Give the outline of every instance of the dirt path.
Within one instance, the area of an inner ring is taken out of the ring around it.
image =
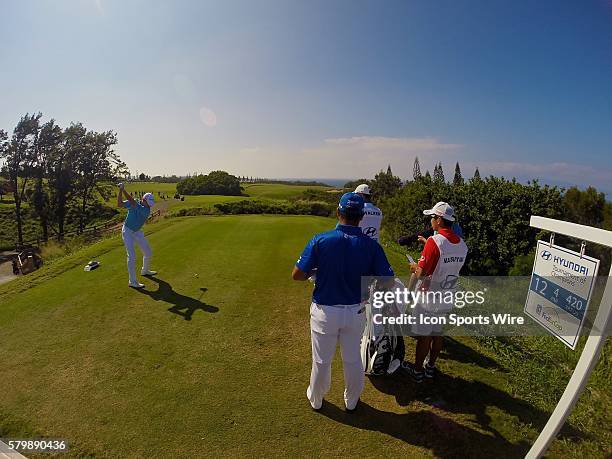
[[[4,252],[0,252],[0,284],[6,283],[18,276],[13,275],[12,264],[12,257],[15,253],[11,251],[6,251]]]
[[[13,279],[17,277],[13,274],[12,267],[12,263],[10,262],[3,262],[5,263],[0,263],[0,284],[2,284],[8,282]]]

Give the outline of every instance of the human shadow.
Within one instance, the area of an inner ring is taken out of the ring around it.
[[[545,425],[551,415],[524,401],[480,381],[472,380],[466,380],[462,378],[439,373],[434,381],[426,381],[421,384],[415,384],[406,376],[398,372],[390,377],[370,377],[370,381],[375,388],[384,393],[395,396],[397,403],[401,406],[407,406],[415,400],[425,403],[435,409],[451,413],[472,416],[479,430],[490,433],[499,443],[499,448],[504,448],[508,441],[493,425],[494,423],[491,417],[491,408],[496,408],[517,419],[524,425],[532,425],[540,429]],[[568,439],[573,441],[590,437],[588,433],[580,431],[567,422],[559,434],[560,438]]]
[[[200,288],[201,293],[198,299],[186,296],[174,291],[170,284],[154,276],[148,277],[159,285],[157,291],[151,291],[143,289],[139,289],[138,291],[150,297],[156,301],[162,301],[174,305],[167,310],[170,312],[176,314],[182,317],[186,320],[191,320],[196,310],[201,310],[205,312],[212,313],[218,312],[219,308],[205,303],[201,301],[201,297],[207,290],[207,288]]]
[[[357,411],[350,414],[325,401],[320,413],[325,416],[337,422],[357,428],[380,432],[412,445],[430,449],[435,457],[446,458],[469,457],[473,458],[488,457],[502,457],[506,458],[523,457],[529,448],[527,442],[521,441],[516,445],[504,439],[489,435],[469,426],[460,424],[449,417],[445,417],[434,411],[423,410],[399,414],[379,410],[364,402],[360,402]]]
[[[442,358],[459,362],[473,364],[483,368],[493,368],[500,371],[504,371],[506,370],[493,359],[476,351],[470,347],[463,344],[453,338],[445,337],[445,342],[442,354]]]

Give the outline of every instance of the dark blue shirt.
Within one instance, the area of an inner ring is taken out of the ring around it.
[[[313,296],[313,302],[324,305],[346,305],[359,303],[366,298],[362,295],[361,276],[394,276],[393,271],[382,248],[378,243],[362,233],[359,227],[338,224],[334,230],[318,234],[309,241],[296,265],[299,269],[307,273],[316,268],[316,281]]]

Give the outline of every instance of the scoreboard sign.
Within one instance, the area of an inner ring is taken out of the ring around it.
[[[528,315],[569,347],[574,350],[577,343],[592,293],[599,266],[599,260],[538,240],[537,248],[531,280],[524,311]]]

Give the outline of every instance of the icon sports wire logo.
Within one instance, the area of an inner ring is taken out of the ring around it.
[[[546,261],[550,261],[552,259],[553,262],[561,266],[577,273],[581,275],[588,276],[589,272],[589,268],[583,265],[556,255],[553,256],[551,252],[547,250],[543,250],[540,254],[541,258]]]

